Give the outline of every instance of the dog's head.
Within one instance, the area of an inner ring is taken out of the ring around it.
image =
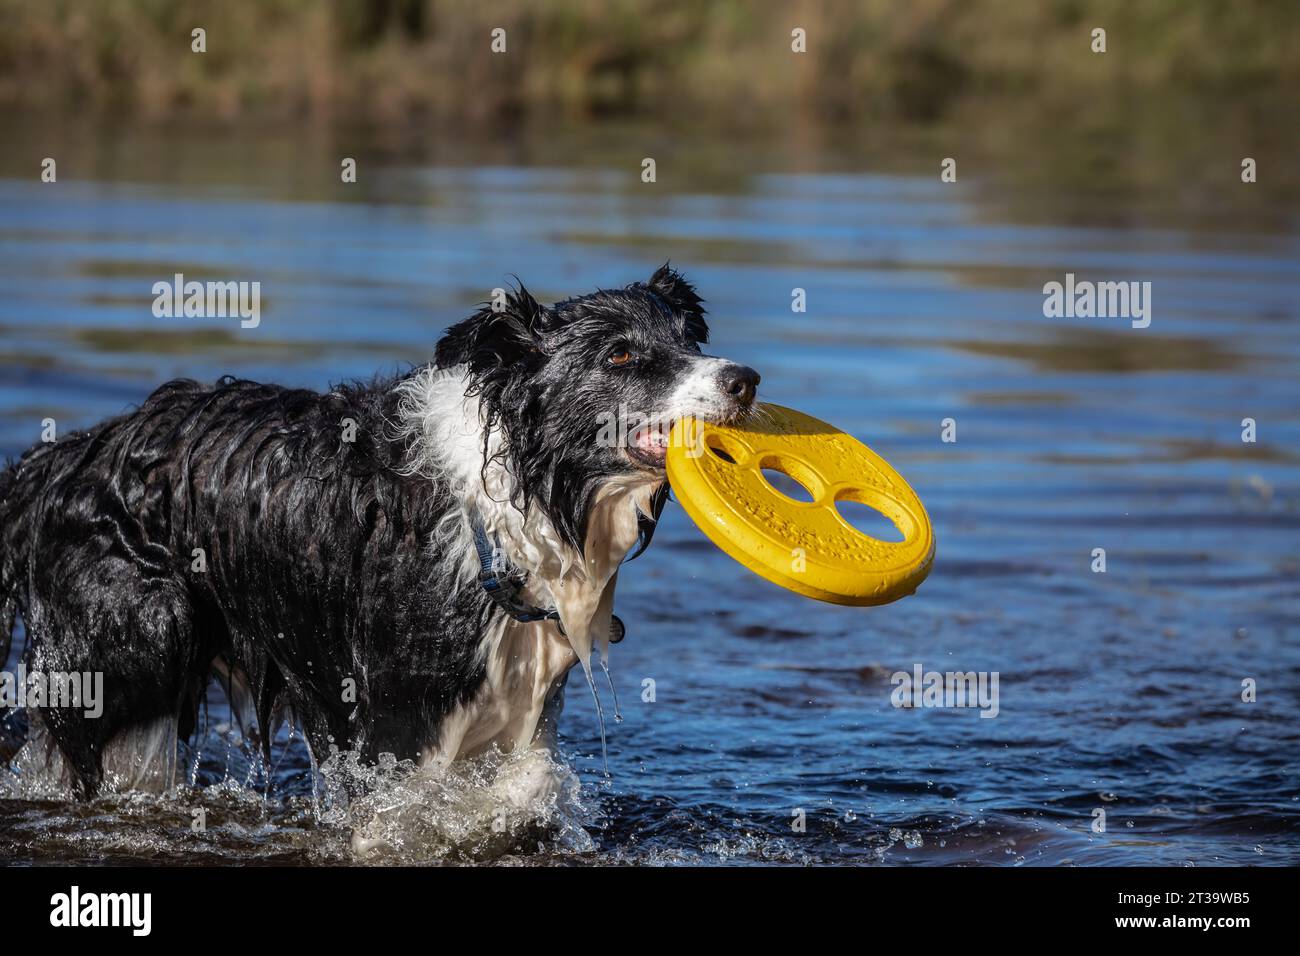
[[[487,425],[500,429],[521,507],[541,506],[568,541],[581,551],[588,509],[603,482],[628,477],[662,482],[670,428],[681,417],[728,422],[744,418],[753,406],[760,375],[752,369],[700,352],[709,335],[699,295],[680,274],[665,264],[648,280],[616,290],[603,290],[544,308],[522,288],[450,329],[436,348],[437,367],[465,366],[471,393],[479,397]]]

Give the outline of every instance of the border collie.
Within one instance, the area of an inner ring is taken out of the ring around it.
[[[206,685],[214,674],[224,683],[238,717],[257,727],[266,759],[277,721],[292,717],[318,759],[336,747],[372,762],[387,752],[428,769],[488,751],[550,753],[567,673],[580,662],[590,685],[593,644],[602,663],[623,629],[612,613],[619,565],[638,542],[645,547],[666,496],[665,458],[669,427],[679,418],[740,421],[753,409],[759,375],[750,368],[701,354],[708,328],[694,287],[666,263],[648,280],[543,307],[522,288],[447,330],[431,363],[394,379],[339,387],[325,394],[226,378],[209,387],[185,379],[164,384],[132,412],[28,452],[0,474],[0,644],[7,654],[17,613],[25,624],[27,672],[103,673],[104,699],[97,719],[76,707],[28,707],[27,756],[87,797],[103,790],[165,789],[175,783],[177,742],[194,732]],[[601,440],[602,424],[629,408],[646,421],[622,441]]]

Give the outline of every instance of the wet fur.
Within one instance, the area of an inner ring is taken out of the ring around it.
[[[637,535],[636,516],[663,478],[596,442],[598,414],[618,405],[713,416],[737,413],[708,389],[723,362],[698,355],[708,333],[699,299],[688,283],[666,265],[647,282],[543,307],[521,288],[499,311],[488,307],[447,331],[432,362],[394,379],[342,386],[324,394],[226,378],[209,387],[187,380],[164,384],[133,412],[29,451],[0,474],[0,642],[7,647],[18,613],[26,626],[28,669],[104,672],[104,715],[88,720],[79,709],[50,708],[30,715],[35,737],[84,795],[134,782],[105,769],[149,727],[168,740],[192,734],[206,685],[215,672],[262,729],[291,713],[318,760],[336,746],[371,760],[386,752],[423,761],[450,760],[492,744],[509,748],[547,745],[566,673],[607,630],[618,563]],[[467,514],[479,510],[538,603],[559,604],[565,626],[510,622],[479,588]],[[602,364],[615,341],[654,358],[621,376]],[[355,681],[355,703],[345,700],[346,681]]]

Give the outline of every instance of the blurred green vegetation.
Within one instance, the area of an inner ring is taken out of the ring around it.
[[[395,120],[416,116],[499,119],[527,114],[577,116],[690,112],[732,125],[801,117],[836,120],[881,115],[920,121],[939,118],[961,98],[1030,99],[1066,110],[1089,111],[1089,103],[1163,93],[1248,98],[1265,91],[1294,90],[1300,77],[1300,4],[1292,0],[716,0],[705,2],[636,0],[0,0],[0,108],[82,113],[88,110],[152,117],[324,116]],[[792,54],[790,33],[797,26],[807,30],[808,54]],[[196,26],[207,30],[207,53],[191,53],[190,32]],[[1090,52],[1092,28],[1107,29],[1108,53]],[[489,52],[492,29],[507,30],[507,54]]]
[[[551,165],[623,169],[630,151],[668,163],[676,187],[728,192],[748,188],[740,172],[870,170],[937,176],[937,157],[959,156],[962,182],[1015,182],[1015,190],[995,190],[999,215],[1018,221],[1116,226],[1175,222],[1211,233],[1226,228],[1289,232],[1300,200],[1296,91],[1300,86],[1300,0],[494,0],[0,0],[0,111],[11,146],[0,153],[0,175],[29,175],[47,155],[73,156],[60,172],[105,179],[274,184],[279,195],[337,198],[338,164],[320,162],[322,155],[352,155],[364,163]],[[1240,162],[1247,155],[1259,161],[1260,185],[1241,189]],[[492,29],[507,30],[507,54],[490,52]],[[1091,30],[1107,29],[1107,53],[1091,53]],[[807,54],[790,52],[793,28],[807,30]],[[193,28],[206,29],[207,53],[190,52]]]

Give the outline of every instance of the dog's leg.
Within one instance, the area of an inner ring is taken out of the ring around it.
[[[28,626],[32,641],[28,670],[50,679],[79,679],[85,690],[77,703],[46,701],[38,715],[86,796],[95,794],[106,784],[117,790],[142,785],[161,790],[174,783],[177,719],[188,700],[201,691],[212,654],[204,654],[194,633],[192,608],[185,584],[178,576],[141,557],[86,553],[83,546],[47,553],[34,573]]]
[[[178,759],[177,745],[178,731],[178,717],[173,714],[164,714],[151,722],[133,725],[120,731],[103,747],[101,758],[105,787],[114,791],[133,790],[157,793],[163,793],[175,785],[177,779]]]

